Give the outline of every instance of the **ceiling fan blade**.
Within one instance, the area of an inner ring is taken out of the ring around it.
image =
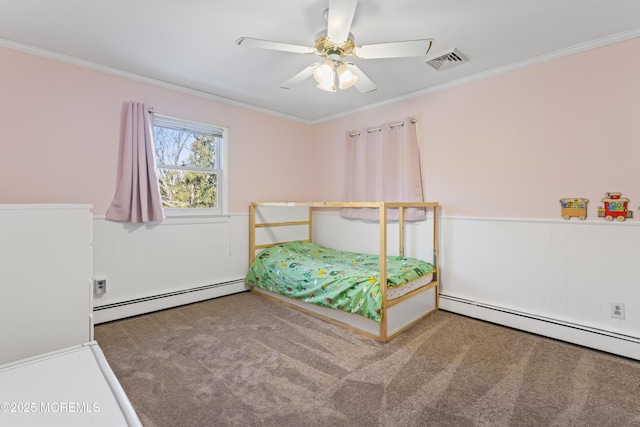
[[[294,86],[298,84],[304,80],[312,75],[315,69],[321,62],[317,62],[310,65],[294,76],[279,86],[284,89],[289,89]]]
[[[365,75],[359,67],[352,63],[345,63],[350,71],[358,78],[354,86],[359,91],[364,94],[372,92],[378,89],[376,85]]]
[[[330,0],[328,12],[328,25],[327,36],[335,45],[341,45],[345,43],[348,38],[358,0]]]
[[[316,52],[314,47],[303,46],[271,41],[252,38],[246,37],[241,37],[235,41],[237,45],[258,48],[275,50],[289,52],[294,53],[311,54]]]
[[[359,58],[364,59],[377,59],[390,58],[411,57],[427,55],[433,43],[434,39],[421,39],[423,40],[404,41],[361,46],[354,48],[354,55]]]

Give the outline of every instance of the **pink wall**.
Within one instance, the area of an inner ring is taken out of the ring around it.
[[[0,139],[0,203],[86,203],[94,205],[93,214],[103,215],[111,201],[115,187],[118,149],[123,103],[130,100],[146,102],[160,112],[184,118],[229,127],[229,164],[230,213],[246,212],[249,201],[257,200],[307,200],[312,188],[312,178],[301,158],[311,158],[311,130],[309,125],[120,77],[0,47],[0,120],[2,132]]]
[[[342,200],[343,146],[346,131],[413,116],[419,120],[419,135],[426,199],[441,202],[444,214],[458,216],[512,218],[560,218],[559,199],[563,197],[586,197],[590,199],[588,219],[597,219],[597,207],[607,191],[618,191],[630,199],[635,218],[639,217],[640,192],[638,167],[640,160],[640,57],[628,53],[640,50],[640,37],[630,40],[418,97],[313,126],[315,174],[324,178],[314,181],[314,200]]]
[[[609,191],[618,191],[630,199],[635,216],[639,218],[640,188],[634,184],[640,153],[638,114],[640,110],[640,58],[629,53],[640,49],[638,38],[511,72],[311,126],[243,108],[0,47],[0,121],[2,125],[0,149],[0,203],[91,203],[95,214],[104,214],[113,196],[122,105],[127,100],[145,101],[164,113],[225,126],[230,128],[230,212],[245,212],[251,200],[342,200],[343,143],[346,131],[412,116],[417,117],[426,197],[441,202],[447,215],[482,217],[559,218],[559,199],[563,197],[589,197],[589,219],[594,219],[602,197]]]

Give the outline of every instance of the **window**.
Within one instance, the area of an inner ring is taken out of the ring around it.
[[[158,114],[154,115],[154,138],[159,185],[164,207],[168,215],[177,214],[222,214],[226,209],[226,190],[224,172],[225,161],[223,156],[226,151],[226,129],[206,124],[184,120]]]

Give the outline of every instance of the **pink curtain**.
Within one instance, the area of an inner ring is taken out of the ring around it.
[[[116,190],[115,195],[106,215],[107,220],[136,223],[143,223],[161,220],[165,218],[156,171],[155,152],[153,137],[153,117],[145,103],[129,102],[124,120],[124,132],[121,139],[119,154]]]
[[[344,189],[344,200],[350,202],[375,202],[379,201],[396,202],[407,202],[424,201],[421,176],[419,150],[415,120],[407,118],[402,121],[387,123],[377,128],[362,129],[358,131],[348,132],[346,136],[346,165]],[[357,208],[345,208],[340,211],[342,217],[370,220],[379,220],[379,209]],[[406,209],[405,220],[424,220],[426,215],[424,209]],[[391,220],[398,220],[398,210],[390,210],[387,217]]]

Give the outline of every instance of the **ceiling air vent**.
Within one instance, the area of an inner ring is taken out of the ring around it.
[[[459,51],[455,48],[439,56],[432,59],[426,61],[426,63],[432,66],[437,70],[443,70],[462,63],[466,61],[466,57]]]

